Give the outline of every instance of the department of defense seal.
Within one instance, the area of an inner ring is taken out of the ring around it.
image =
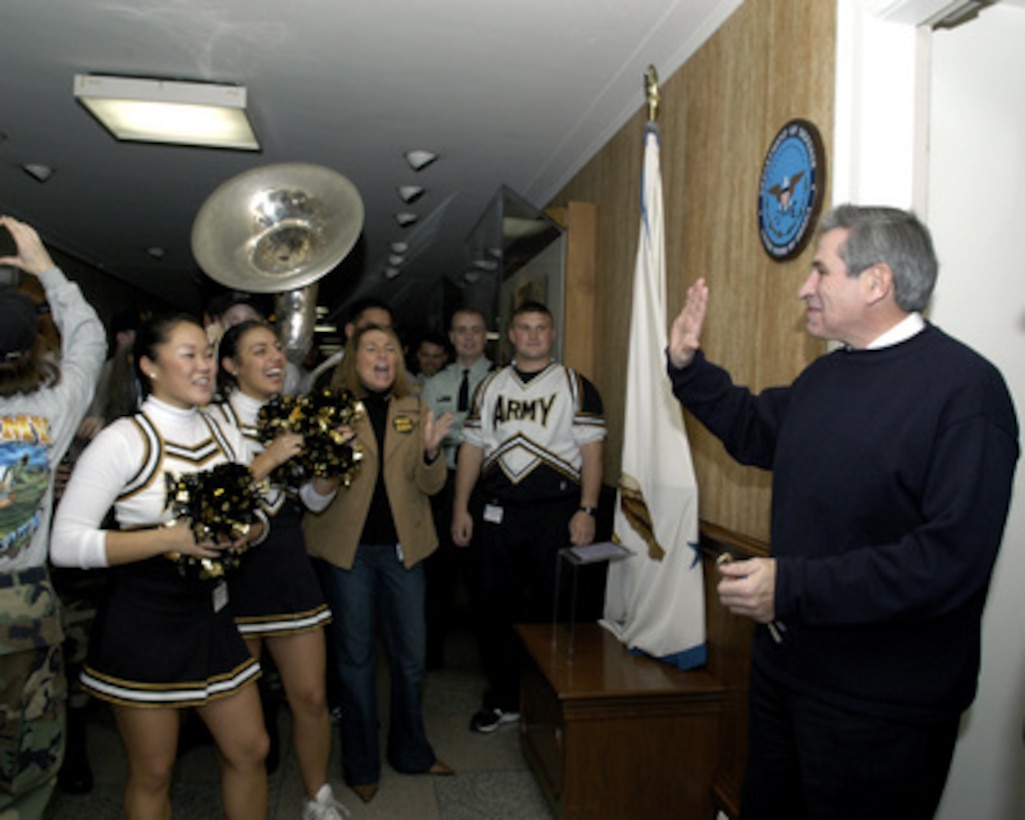
[[[821,138],[817,129],[810,121],[795,119],[785,124],[775,137],[765,157],[760,180],[758,198],[759,233],[764,248],[772,258],[780,261],[792,258],[802,251],[810,235],[809,230],[818,214],[825,186],[825,158]]]

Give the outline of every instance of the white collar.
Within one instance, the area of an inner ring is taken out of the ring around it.
[[[925,320],[919,312],[912,312],[902,320],[869,343],[865,349],[878,349],[892,346],[911,338],[925,328]]]
[[[196,406],[185,408],[170,404],[150,394],[145,400],[141,408],[144,411],[149,411],[164,415],[170,418],[175,419],[186,420],[197,415],[199,411]]]
[[[229,397],[229,401],[240,413],[244,420],[250,422],[256,419],[258,413],[264,402],[245,393],[238,388],[230,393]]]

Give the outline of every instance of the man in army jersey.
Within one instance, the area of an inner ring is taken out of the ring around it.
[[[513,314],[508,335],[515,351],[514,363],[489,375],[479,386],[463,430],[464,442],[459,451],[453,510],[452,536],[457,546],[467,546],[473,538],[479,551],[480,639],[483,666],[489,685],[481,710],[472,717],[470,729],[487,733],[518,719],[521,650],[513,624],[552,621],[559,548],[593,542],[602,475],[602,458],[605,427],[600,396],[590,381],[551,359],[556,333],[549,308],[533,300],[522,304]]]

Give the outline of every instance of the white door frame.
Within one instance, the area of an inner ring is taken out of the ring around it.
[[[966,2],[960,0],[837,0],[837,36],[834,138],[831,163],[833,204],[848,202],[863,204],[884,204],[914,209],[923,220],[927,220],[928,168],[929,76],[932,23]]]

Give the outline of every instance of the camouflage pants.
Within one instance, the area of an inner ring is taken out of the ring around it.
[[[61,620],[64,632],[63,652],[68,689],[68,709],[86,708],[92,701],[91,695],[82,687],[79,676],[88,654],[89,638],[95,622],[97,611],[106,595],[107,584],[106,571],[93,569],[87,570],[50,567],[50,576],[61,603]]]
[[[32,569],[0,575],[0,818],[18,818],[22,820],[40,817],[46,794],[52,789],[63,756],[66,687],[61,646],[63,636],[59,615],[59,603],[45,568]]]

